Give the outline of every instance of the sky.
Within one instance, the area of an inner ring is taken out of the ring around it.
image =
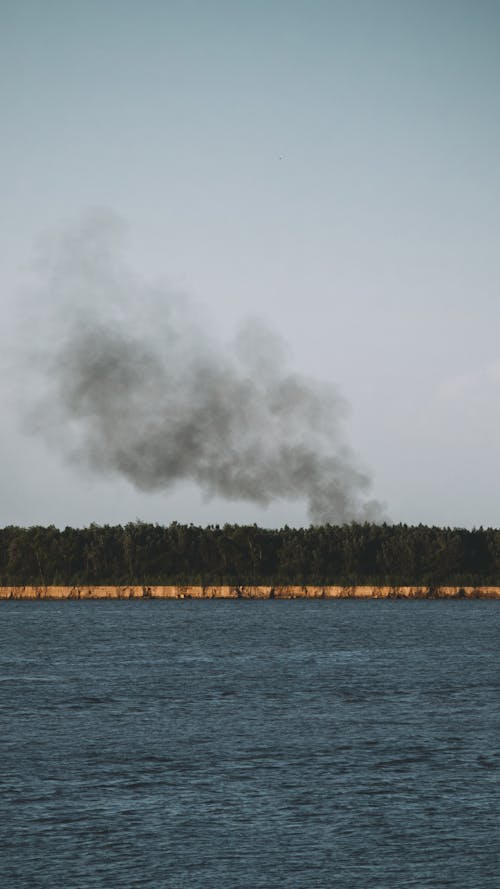
[[[123,220],[123,261],[141,284],[187,300],[222,350],[246,318],[259,319],[281,337],[288,365],[295,374],[334,385],[350,408],[341,426],[361,468],[372,476],[371,492],[390,521],[458,526],[500,526],[500,348],[498,342],[500,314],[500,5],[492,0],[345,0],[252,0],[106,0],[0,0],[0,89],[1,299],[3,435],[0,440],[0,524],[76,526],[134,521],[211,523],[253,522],[268,526],[309,524],[305,498],[275,499],[268,506],[206,494],[193,479],[157,490],[138,490],[123,473],[97,472],[69,457],[56,436],[43,435],[26,421],[43,375],[34,356],[39,348],[57,355],[57,332],[45,320],[58,312],[40,256],[53,239],[97,213]],[[30,382],[18,385],[29,364]]]

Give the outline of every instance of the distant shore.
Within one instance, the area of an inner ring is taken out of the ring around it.
[[[153,585],[133,586],[80,585],[76,586],[0,586],[0,600],[42,600],[163,599],[358,599],[500,599],[500,586],[435,586],[313,586],[248,586],[179,586],[172,585],[158,586]]]

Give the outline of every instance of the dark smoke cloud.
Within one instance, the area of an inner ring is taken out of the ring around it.
[[[343,440],[342,430],[346,406],[334,387],[287,372],[282,341],[259,322],[249,322],[230,345],[224,345],[208,336],[206,323],[198,320],[199,310],[186,299],[169,293],[168,288],[152,287],[137,279],[121,257],[118,222],[106,214],[95,214],[44,249],[37,265],[45,283],[38,290],[38,325],[44,345],[35,363],[46,385],[31,416],[31,426],[62,448],[66,456],[104,474],[118,473],[143,491],[156,491],[186,480],[194,481],[206,495],[266,504],[278,498],[307,500],[312,522],[337,522],[380,518],[380,505],[366,497],[371,482]]]

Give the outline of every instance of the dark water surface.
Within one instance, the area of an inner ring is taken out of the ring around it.
[[[392,601],[243,601],[75,602],[0,602],[0,885],[9,889],[120,889],[124,887],[188,887],[192,889],[285,889],[389,887],[465,887],[472,889],[500,887],[500,681],[499,674],[500,602]]]

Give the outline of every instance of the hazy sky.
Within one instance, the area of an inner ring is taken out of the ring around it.
[[[2,283],[2,342],[10,347],[48,335],[32,319],[19,328],[19,308],[26,299],[40,299],[39,312],[50,311],[50,291],[32,264],[40,239],[74,224],[92,208],[110,209],[128,224],[126,259],[139,278],[190,297],[204,309],[219,339],[226,340],[247,316],[263,318],[284,338],[291,369],[336,384],[350,406],[345,436],[373,477],[373,495],[386,503],[391,520],[456,525],[500,525],[500,473],[497,468],[500,431],[500,3],[489,0],[309,0],[177,0],[46,0],[0,0]],[[0,523],[76,525],[135,520],[196,522],[254,521],[267,525],[308,523],[306,503],[277,501],[266,509],[246,503],[205,500],[194,485],[181,484],[172,491],[142,494],[121,478],[95,476],[64,460],[56,444],[25,431],[23,398],[17,387],[15,366],[10,355],[2,371],[3,429],[0,444]]]

